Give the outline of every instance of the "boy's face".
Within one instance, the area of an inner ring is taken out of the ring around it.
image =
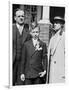
[[[32,38],[37,39],[39,38],[39,32],[40,34],[39,29],[39,27],[37,27],[33,29],[30,33],[32,36]]]

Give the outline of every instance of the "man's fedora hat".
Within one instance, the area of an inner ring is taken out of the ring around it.
[[[64,24],[65,22],[64,18],[63,18],[59,16],[55,16],[53,20],[53,23],[58,22]]]

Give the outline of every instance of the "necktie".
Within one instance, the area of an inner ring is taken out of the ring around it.
[[[19,29],[20,34],[22,34],[23,29],[24,28],[20,26]]]

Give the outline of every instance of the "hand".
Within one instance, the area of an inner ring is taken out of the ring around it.
[[[23,74],[21,74],[21,77],[20,77],[22,81],[25,81],[25,75]]]
[[[46,70],[44,72],[40,72],[39,74],[41,78],[42,77],[46,74]]]

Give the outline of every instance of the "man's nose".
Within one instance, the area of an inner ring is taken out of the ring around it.
[[[21,16],[20,18],[21,22],[23,19]]]

